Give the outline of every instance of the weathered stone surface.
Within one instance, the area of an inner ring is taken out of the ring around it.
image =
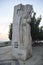
[[[31,32],[30,34],[31,29],[30,25],[32,12],[33,10],[32,5],[26,4],[28,5],[24,5],[20,4],[18,6],[17,4],[14,8],[14,12],[13,21],[13,28],[12,41],[12,52],[13,56],[14,56],[19,59],[25,60],[31,56],[32,54],[32,50],[31,43],[32,45]]]

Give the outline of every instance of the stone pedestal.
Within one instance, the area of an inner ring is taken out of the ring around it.
[[[13,26],[12,39],[12,53],[14,57],[18,59],[25,60],[30,57],[31,57],[32,53],[32,47],[31,46],[32,42],[31,35],[30,31],[31,29],[30,25],[32,12],[33,10],[32,5],[26,4],[28,5],[24,5],[20,4],[18,6],[17,4],[14,8],[14,12],[13,21]]]

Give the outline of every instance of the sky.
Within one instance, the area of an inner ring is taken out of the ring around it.
[[[9,27],[10,23],[14,22],[13,21],[13,18],[14,6],[21,3],[25,5],[26,4],[31,4],[33,7],[33,9],[36,13],[36,17],[39,17],[41,14],[42,19],[40,25],[41,26],[43,26],[43,0],[0,0],[0,41],[5,41],[10,39],[8,39]]]

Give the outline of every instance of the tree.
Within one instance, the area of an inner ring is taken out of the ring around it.
[[[36,19],[35,15],[36,17],[36,13],[33,13],[33,16],[31,18],[31,24],[30,22],[31,28],[31,32],[32,40],[34,41],[35,40],[39,40],[39,34],[40,36],[39,32],[40,34],[39,29],[39,25],[41,21],[41,16]]]
[[[12,22],[9,27],[10,27],[9,32],[9,39],[12,40]]]
[[[41,26],[39,30],[39,40],[43,40],[43,26]]]

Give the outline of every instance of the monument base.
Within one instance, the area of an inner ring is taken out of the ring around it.
[[[18,49],[18,47],[16,50],[16,48],[12,50],[12,54],[14,58],[12,59],[17,59],[24,60],[24,61],[28,59],[32,56],[32,53],[29,53],[29,50],[27,54],[27,50]]]

